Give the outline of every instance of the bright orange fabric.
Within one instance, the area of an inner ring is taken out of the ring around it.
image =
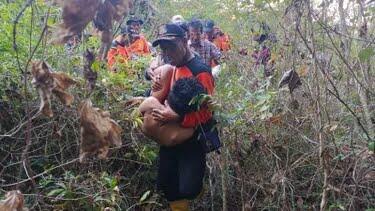
[[[205,123],[212,118],[212,112],[207,109],[209,108],[201,108],[200,110],[196,112],[192,112],[185,115],[183,120],[181,124],[182,127],[189,128],[193,128],[201,124]],[[202,84],[206,89],[208,94],[212,96],[214,89],[214,81],[211,74],[206,72],[199,73],[196,77]],[[185,65],[184,67],[180,67],[176,68],[173,72],[173,75],[171,81],[171,89],[173,86],[175,81],[179,79],[189,77],[193,77],[193,75],[191,71]]]
[[[127,47],[127,50],[130,55],[133,54],[137,54],[135,55],[141,56],[150,54],[150,51],[147,40],[142,36],[139,37],[139,38],[134,41],[131,45]]]
[[[107,57],[109,67],[112,67],[113,65],[116,61],[121,63],[125,63],[129,59],[129,55],[128,52],[125,47],[119,45],[115,48],[111,48],[108,52]]]
[[[222,51],[225,51],[223,52],[230,50],[231,46],[230,48],[230,41],[229,36],[224,34],[224,35],[217,37],[213,40],[213,42],[216,46],[218,48]]]

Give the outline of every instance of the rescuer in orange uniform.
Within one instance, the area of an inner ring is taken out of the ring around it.
[[[172,211],[185,211],[189,210],[189,200],[196,198],[202,190],[204,173],[206,164],[206,151],[198,135],[195,135],[189,139],[172,146],[160,146],[159,157],[158,180],[158,188],[162,191],[169,202]],[[202,87],[208,95],[212,95],[215,87],[213,78],[210,67],[203,63],[201,59],[195,56],[189,48],[185,30],[175,24],[166,24],[160,28],[158,37],[153,43],[153,47],[160,46],[163,55],[169,59],[170,65],[174,66],[171,73],[170,82],[166,84],[168,95],[174,92],[173,87],[179,80],[189,78],[194,78],[200,83]],[[203,106],[197,111],[193,111],[186,113],[175,113],[178,109],[161,108],[152,110],[152,116],[154,120],[167,123],[176,122],[183,128],[192,128],[198,133],[201,127],[208,128],[213,120],[213,115],[207,106]],[[178,98],[182,99],[189,94],[178,93]],[[184,104],[186,98],[179,103]],[[186,92],[191,92],[190,88]]]
[[[150,50],[148,42],[142,34],[140,34],[141,28],[143,21],[137,18],[133,17],[126,22],[126,27],[121,27],[121,34],[119,35],[113,40],[111,48],[107,55],[108,65],[112,71],[117,71],[119,65],[113,65],[117,62],[120,63],[124,63],[129,60],[134,60],[141,56],[148,55],[150,54]]]
[[[230,40],[229,36],[223,33],[219,27],[215,26],[215,23],[211,20],[207,20],[204,25],[203,30],[205,34],[205,38],[208,40],[212,42],[216,45],[216,47],[220,49],[220,51],[225,52],[229,50],[230,50]]]

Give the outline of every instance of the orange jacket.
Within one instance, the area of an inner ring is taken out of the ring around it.
[[[222,51],[225,51],[223,52],[230,50],[231,46],[230,48],[230,39],[228,35],[224,34],[224,35],[219,36],[214,39],[213,42],[216,46],[218,48]]]
[[[199,124],[203,124],[209,121],[212,117],[212,112],[207,109],[209,108],[205,107],[203,107],[198,111],[189,113],[185,115],[181,124],[182,127],[189,128],[193,128],[199,125]],[[202,72],[195,76],[196,77],[198,81],[200,81],[207,91],[208,95],[212,95],[214,91],[214,80],[211,73],[207,72]],[[182,66],[184,67],[176,67],[173,73],[171,80],[170,87],[172,88],[174,84],[174,82],[178,80],[179,79],[189,77],[193,77],[193,73],[191,72],[194,70],[190,70],[187,66]]]
[[[129,58],[129,54],[126,48],[120,45],[117,45],[117,47],[113,47],[108,51],[107,58],[109,67],[112,67],[113,65],[116,61],[120,63],[126,63]]]
[[[133,42],[130,46],[126,47],[128,52],[130,55],[135,54],[139,56],[147,55],[150,54],[150,51],[147,40],[142,36],[141,36]]]

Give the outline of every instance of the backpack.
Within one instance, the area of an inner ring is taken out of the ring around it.
[[[216,124],[217,124],[217,121],[216,121],[213,116],[212,119],[208,122],[204,124],[200,124],[198,129],[197,130],[197,140],[201,143],[205,153],[209,153],[215,151],[219,154],[220,154],[220,149],[222,145],[221,142]]]
[[[217,121],[215,120],[214,113],[212,117],[208,122],[204,124],[200,124],[196,131],[196,135],[197,139],[202,145],[203,148],[206,153],[209,153],[215,151],[219,154],[220,154],[220,150],[221,146],[222,146],[217,127]],[[195,63],[194,65],[190,64],[187,65],[194,77],[203,72],[210,72],[212,75],[211,71],[211,68],[205,64],[203,63]]]

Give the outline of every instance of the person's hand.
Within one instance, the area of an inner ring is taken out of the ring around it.
[[[161,90],[163,86],[162,87],[161,80],[161,74],[155,74],[155,72],[154,71],[150,71],[149,74],[150,78],[151,76],[152,82],[152,87],[151,87],[153,92],[156,92]]]
[[[178,121],[180,118],[178,114],[172,110],[169,106],[166,106],[161,109],[153,109],[152,114],[154,120],[165,122],[171,122]]]

